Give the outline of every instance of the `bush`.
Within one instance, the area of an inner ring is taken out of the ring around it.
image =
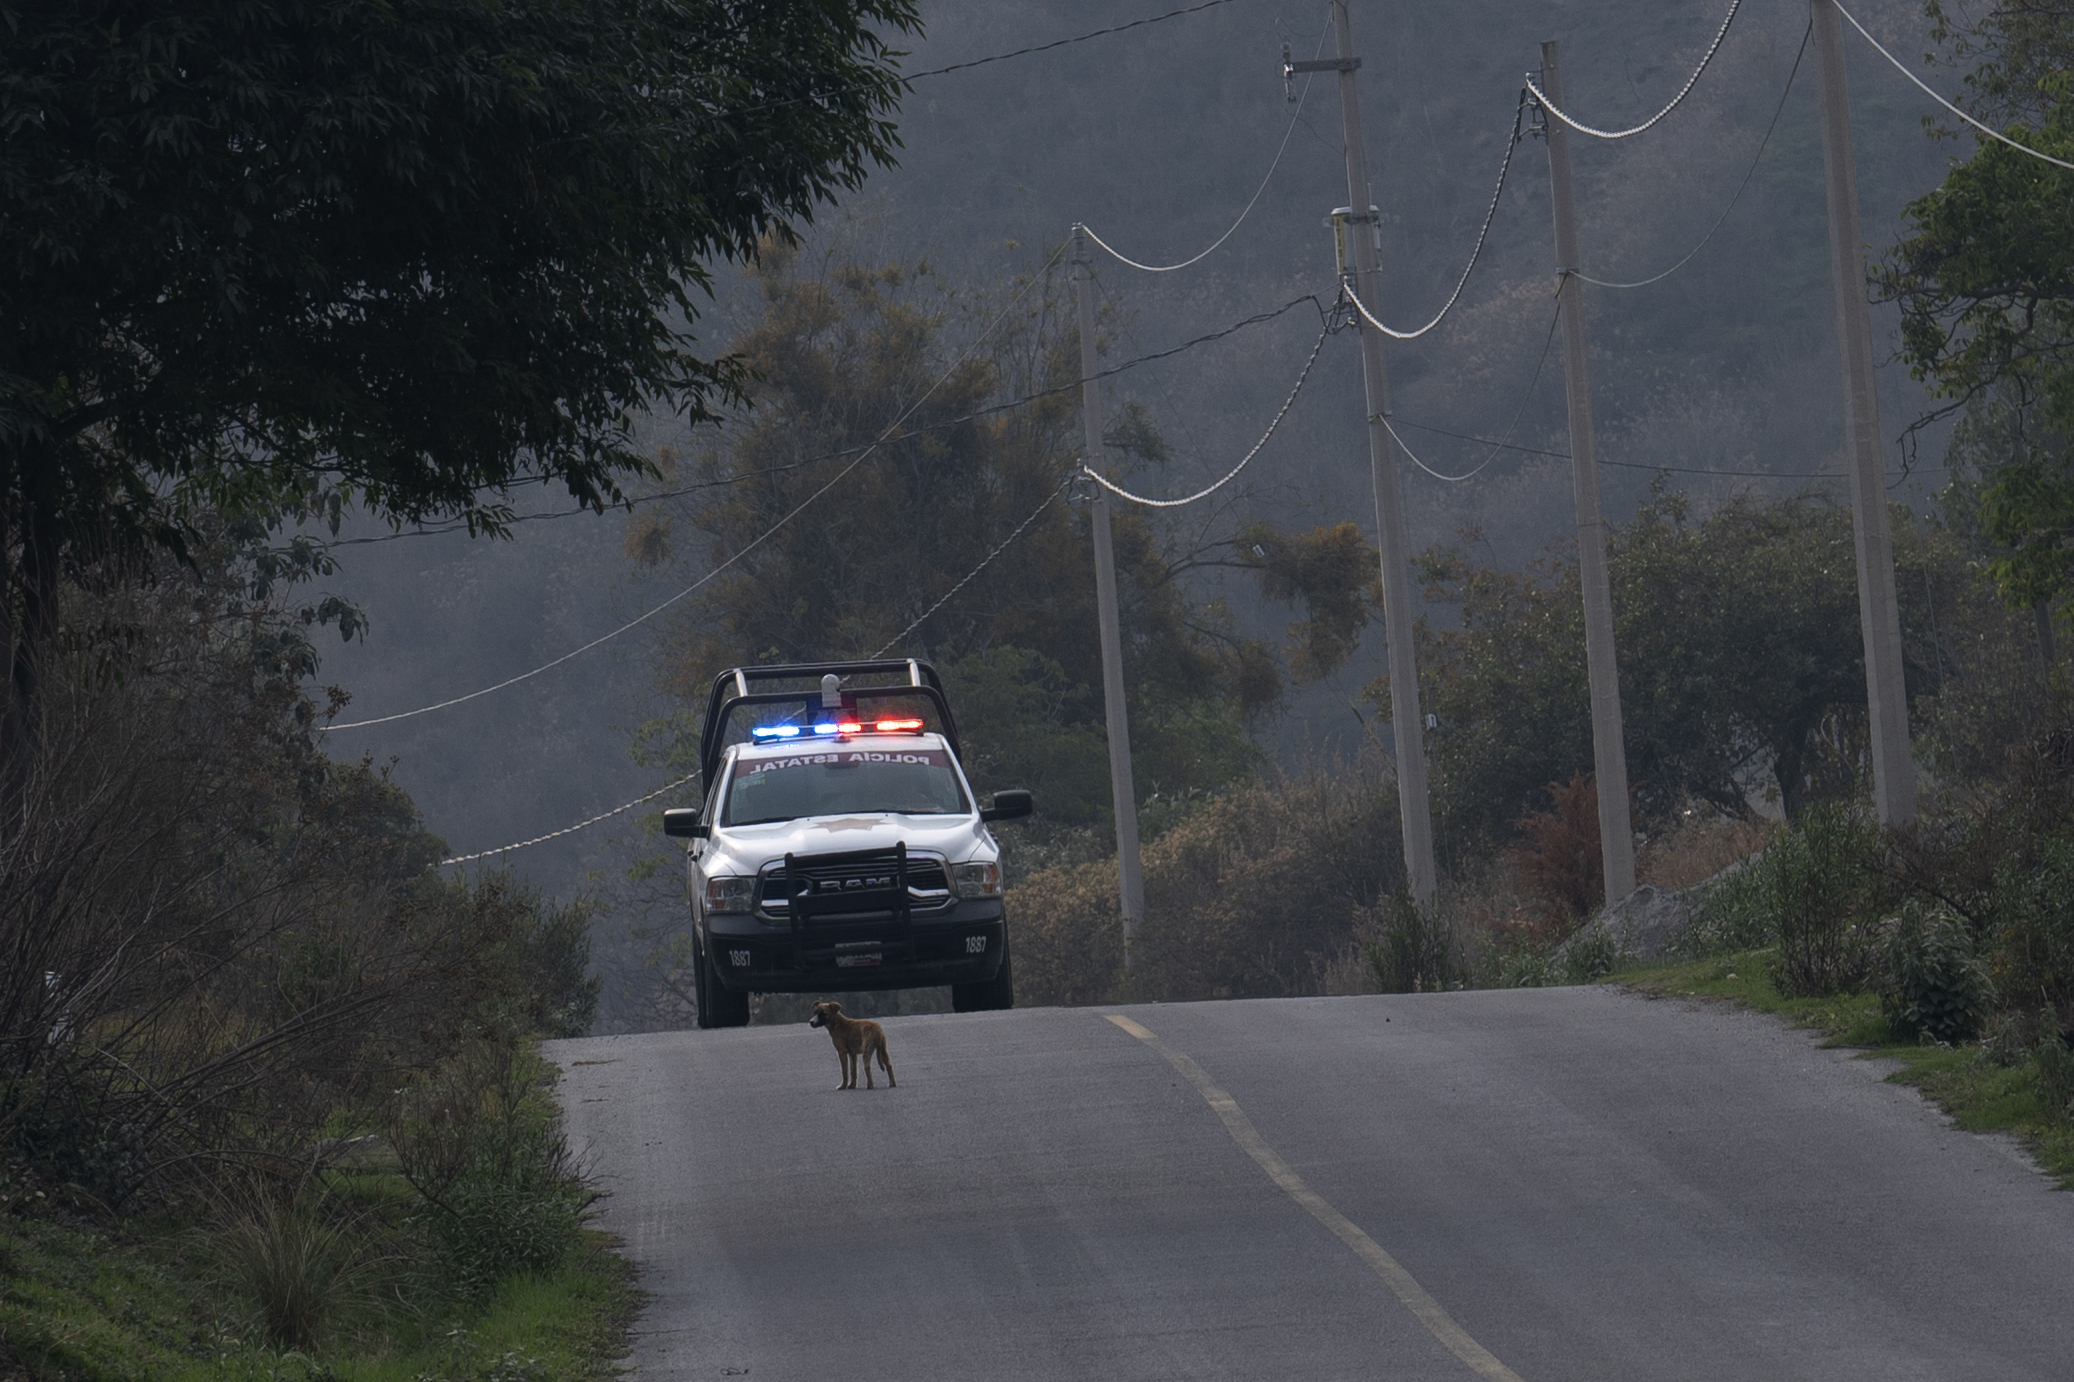
[[[1860,988],[1869,976],[1876,953],[1867,919],[1876,915],[1895,890],[1880,870],[1885,842],[1878,828],[1861,810],[1826,804],[1810,808],[1793,827],[1778,834],[1762,854],[1710,892],[1702,907],[1697,946],[1725,950],[1776,946],[1770,973],[1780,992],[1788,996],[1824,996]]]
[[[1368,914],[1372,919],[1362,928],[1370,935],[1364,948],[1380,991],[1388,993],[1430,992],[1466,986],[1466,975],[1452,926],[1437,908],[1421,906],[1405,894],[1391,895]]]
[[[403,1092],[392,1112],[388,1134],[403,1174],[426,1204],[425,1224],[446,1278],[464,1293],[480,1293],[508,1273],[547,1271],[562,1263],[595,1197],[562,1137],[559,1111],[548,1091],[553,1071],[525,1041],[494,1036],[472,1044]]]
[[[1561,940],[1578,921],[1593,913],[1604,902],[1604,875],[1596,791],[1593,778],[1577,774],[1566,784],[1551,781],[1546,787],[1553,809],[1528,813],[1515,822],[1522,841],[1510,851],[1516,875],[1522,887],[1538,902],[1539,940]]]
[[[1257,781],[1188,804],[1142,850],[1147,910],[1124,975],[1115,859],[1041,869],[1010,888],[1008,902],[1019,1001],[1030,1004],[1099,1002],[1124,996],[1161,1001],[1284,995],[1315,992],[1354,941],[1365,912],[1401,883],[1394,787],[1379,761],[1370,758],[1351,770],[1315,765],[1303,775]]]
[[[1980,1032],[1992,998],[1985,968],[1975,956],[1973,933],[1965,919],[1947,907],[1910,904],[1886,926],[1885,973],[1880,994],[1882,1009],[1892,1027],[1950,1045],[1969,1040]]]
[[[1116,861],[1112,858],[1096,862],[1060,865],[1038,871],[1010,887],[1006,900],[1018,1002],[1024,1005],[1082,1006],[1112,999],[1122,981],[1123,945]]]
[[[2017,859],[2005,863],[1999,872],[1991,905],[1993,933],[1986,958],[1994,985],[2004,1002],[2027,1013],[2043,1006],[2058,1015],[2054,1025],[2063,1027],[2074,1014],[2074,843],[2060,837],[2045,840],[2033,865]]]
[[[2035,1056],[2039,1094],[2049,1119],[2063,1123],[2074,1118],[2074,1056],[2058,1028],[2048,1024]]]

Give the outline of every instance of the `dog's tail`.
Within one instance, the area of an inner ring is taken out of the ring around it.
[[[888,1077],[889,1087],[898,1087],[895,1079],[888,1055],[886,1044],[882,1041],[876,1045],[876,1053],[879,1064]]]

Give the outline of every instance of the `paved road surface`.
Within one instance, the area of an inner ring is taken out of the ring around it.
[[[554,1042],[573,1139],[590,1152],[609,1192],[603,1223],[623,1236],[654,1298],[637,1327],[638,1378],[890,1382],[941,1379],[1613,1379],[2056,1379],[2074,1379],[2074,1195],[2054,1192],[2003,1143],[1957,1132],[1874,1067],[1750,1014],[1579,988],[916,1017],[887,1022],[899,1089],[836,1093],[837,1063],[825,1034],[802,1026]]]

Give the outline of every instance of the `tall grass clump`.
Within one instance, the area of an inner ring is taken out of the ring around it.
[[[278,1348],[306,1351],[316,1347],[327,1324],[363,1299],[377,1256],[364,1224],[309,1179],[285,1185],[256,1179],[217,1201],[213,1228],[204,1239],[204,1248],[231,1289],[253,1302],[268,1342]]]

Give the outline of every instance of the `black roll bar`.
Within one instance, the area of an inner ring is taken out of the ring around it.
[[[780,703],[820,694],[818,685],[791,691],[758,691],[756,686],[781,681],[818,681],[828,675],[836,675],[846,683],[859,676],[900,675],[907,681],[889,686],[845,687],[845,696],[919,695],[934,707],[944,737],[954,753],[963,759],[956,728],[937,670],[929,663],[915,659],[884,659],[861,661],[732,667],[716,676],[710,692],[706,717],[701,729],[700,762],[703,789],[710,786],[722,752],[730,714],[739,706]]]

